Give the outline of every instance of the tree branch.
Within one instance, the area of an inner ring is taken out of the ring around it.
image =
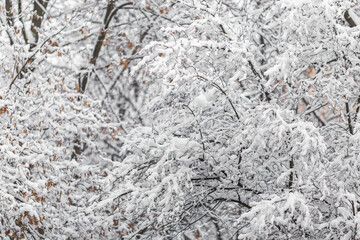
[[[349,104],[347,101],[345,104],[347,118],[348,122],[348,126],[350,134],[353,135],[354,133],[353,127],[352,124],[350,111]]]
[[[92,57],[90,60],[90,64],[92,65],[96,65],[96,62],[99,56],[99,54],[103,45],[103,43],[107,34],[107,30],[112,19],[118,10],[128,5],[132,5],[133,3],[131,2],[125,3],[115,8],[115,1],[113,0],[109,0],[106,11],[104,21],[104,27],[101,28],[97,41],[94,48]],[[89,77],[90,77],[91,73],[87,73],[86,75],[85,73],[80,83],[80,88],[82,93],[84,93],[85,92]]]
[[[39,40],[39,30],[45,14],[45,12],[44,10],[46,9],[49,2],[49,0],[35,0],[34,3],[34,9],[35,13],[32,17],[31,31],[35,40],[32,44],[31,42],[30,50],[36,47],[37,44]]]

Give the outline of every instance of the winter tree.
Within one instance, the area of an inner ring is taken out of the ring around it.
[[[7,239],[359,239],[359,209],[359,153],[358,120],[360,97],[357,75],[359,71],[359,41],[360,9],[357,1],[261,0],[257,1],[239,0],[86,0],[82,1],[24,0],[4,0],[0,5],[0,77],[1,170],[0,179],[0,236]]]
[[[358,238],[357,227],[357,162],[356,145],[357,141],[358,87],[356,76],[358,30],[357,3],[340,1],[176,1],[177,14],[172,20],[177,23],[161,28],[162,38],[149,43],[141,52],[144,56],[132,72],[142,69],[146,70],[146,76],[154,81],[150,88],[149,103],[143,108],[148,124],[135,128],[124,139],[122,168],[119,174],[124,188],[130,184],[126,205],[147,216],[139,227],[140,238],[182,238],[227,239],[231,238],[250,239],[309,239]]]

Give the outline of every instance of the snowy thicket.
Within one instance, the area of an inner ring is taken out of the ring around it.
[[[357,1],[283,0],[86,0],[82,1],[26,0],[4,0],[0,5],[0,157],[0,238],[11,239],[360,239],[360,230],[359,131],[360,87],[358,77],[360,70],[360,9]]]

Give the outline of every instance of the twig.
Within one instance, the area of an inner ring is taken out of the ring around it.
[[[238,113],[236,109],[231,100],[223,89],[217,84],[207,79],[206,78],[199,75],[197,77],[203,80],[210,82],[211,85],[220,91],[225,95],[231,106],[238,120],[240,120],[239,114]]]
[[[46,39],[38,48],[26,61],[25,63],[17,74],[13,79],[9,86],[7,93],[9,92],[12,86],[23,71],[28,64],[33,60],[35,56],[41,49],[46,43],[47,42],[52,38],[56,36],[64,30],[67,26],[66,24],[63,28],[62,28],[57,32]],[[71,18],[69,22],[71,22],[72,19]]]

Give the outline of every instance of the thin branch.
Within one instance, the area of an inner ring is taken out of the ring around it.
[[[31,43],[30,50],[31,50],[36,47],[37,44],[39,39],[39,30],[40,28],[45,15],[47,6],[49,2],[49,0],[37,0],[35,1],[34,2],[34,9],[35,13],[32,17],[31,31],[33,35],[35,42],[33,43]]]
[[[349,104],[347,101],[345,104],[346,112],[346,114],[348,122],[348,128],[351,135],[355,134],[354,133],[353,126],[352,124],[350,111]]]
[[[97,41],[94,48],[92,57],[90,60],[90,64],[94,66],[95,66],[105,39],[107,34],[107,30],[112,19],[116,12],[120,9],[128,5],[134,4],[131,2],[125,3],[115,8],[114,6],[115,2],[114,0],[109,0],[104,20],[104,26],[100,31]],[[84,75],[81,81],[79,80],[81,85],[80,86],[81,92],[84,93],[86,89],[89,77],[90,77],[91,73]]]
[[[199,121],[196,118],[196,116],[192,109],[189,106],[185,105],[183,106],[187,107],[196,120],[197,123],[199,127],[200,138],[201,138],[203,150],[203,157],[202,161],[206,160],[205,159],[205,145],[202,132],[201,129]]]
[[[314,111],[312,111],[312,113],[317,120],[319,121],[322,126],[325,126],[326,124],[322,118],[318,116],[316,112]],[[304,98],[302,98],[302,101],[307,105],[309,105],[309,102]]]
[[[360,94],[358,97],[357,104],[356,113],[354,118],[354,122],[356,125],[357,120],[357,116],[359,112],[360,108]]]
[[[300,116],[305,115],[311,114],[312,113],[318,110],[323,107],[328,105],[328,101],[327,103],[321,104],[313,108],[308,110],[301,113]]]
[[[107,29],[113,17],[114,17],[118,10],[119,10],[125,7],[126,6],[134,4],[131,2],[127,2],[129,3],[125,3],[113,9],[109,15],[110,16],[106,16],[105,28]]]
[[[7,93],[9,92],[12,86],[18,78],[22,73],[27,65],[33,61],[35,56],[41,49],[49,40],[57,35],[63,31],[67,26],[66,24],[63,28],[62,28],[57,32],[46,39],[38,48],[25,62],[23,66],[22,66],[20,70],[17,74],[13,79],[11,82],[7,91]],[[71,22],[71,19],[70,20]]]
[[[349,13],[349,10],[346,10],[344,14],[344,16],[346,20],[350,26],[352,28],[357,26],[355,22],[351,17]]]
[[[294,166],[294,162],[293,158],[292,158],[289,163],[289,169],[291,170],[289,178],[288,188],[291,189],[292,189],[293,181],[293,174],[294,176],[293,170]]]
[[[249,59],[248,62],[252,71],[254,75],[258,77],[260,81],[264,79],[263,78],[256,70],[253,64]],[[261,86],[263,91],[264,91],[264,92],[267,102],[270,102],[271,99],[269,93],[266,91],[264,86],[262,86],[264,85],[260,83]]]
[[[219,180],[220,182],[220,177],[205,177],[201,178],[191,178],[191,181],[197,181],[212,180]]]
[[[214,200],[218,201],[233,202],[238,203],[240,205],[249,209],[251,209],[251,206],[239,200],[233,199],[221,198],[217,198]]]
[[[8,27],[12,27],[14,25],[13,12],[12,0],[5,0],[6,17],[8,25],[10,26]]]
[[[223,93],[229,102],[235,114],[237,119],[240,120],[239,114],[238,113],[236,109],[231,100],[223,89],[217,84],[207,79],[206,78],[199,75],[197,77],[203,80],[207,81],[214,87]]]
[[[20,21],[22,24],[22,33],[25,43],[28,44],[28,39],[25,29],[25,25],[23,20],[22,5],[22,0],[18,0],[18,5],[19,17]]]

